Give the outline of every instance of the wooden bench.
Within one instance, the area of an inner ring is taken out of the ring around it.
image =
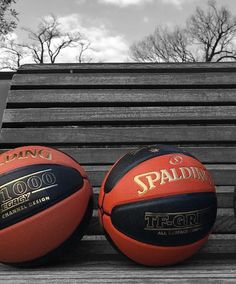
[[[193,283],[210,281],[214,283],[230,282],[236,283],[236,221],[233,210],[233,193],[236,180],[236,63],[223,63],[207,64],[198,64],[79,64],[25,65],[20,68],[13,78],[4,114],[0,140],[1,150],[28,144],[41,144],[57,147],[76,158],[86,169],[92,183],[95,195],[95,206],[93,218],[85,236],[73,253],[61,257],[61,261],[58,265],[28,270],[21,270],[0,264],[0,281],[19,283],[33,282],[56,283],[91,283],[95,282],[144,283],[170,282],[177,283]],[[215,227],[209,241],[195,256],[184,263],[172,267],[158,268],[143,267],[132,262],[116,252],[106,240],[99,225],[97,215],[97,200],[100,184],[110,166],[122,155],[131,149],[141,145],[147,145],[156,143],[176,145],[184,148],[200,159],[213,175],[216,184],[219,208]]]
[[[0,127],[1,129],[1,125],[3,112],[5,108],[6,100],[10,84],[11,80],[13,76],[14,72],[0,72]]]

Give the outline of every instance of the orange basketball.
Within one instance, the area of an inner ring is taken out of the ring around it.
[[[102,184],[99,196],[99,217],[107,237],[114,247],[129,258],[138,263],[151,266],[161,266],[173,264],[183,261],[193,255],[207,240],[215,221],[217,208],[217,202],[214,184],[206,168],[192,155],[178,148],[160,145],[145,147],[129,153],[116,162],[107,175]]]
[[[0,203],[1,209],[0,213],[1,217],[0,244],[0,262],[10,264],[28,266],[43,264],[46,262],[56,258],[61,252],[69,248],[70,244],[81,238],[92,214],[92,190],[86,174],[83,168],[74,160],[69,156],[60,151],[48,147],[40,146],[27,146],[14,149],[1,154],[0,157]]]

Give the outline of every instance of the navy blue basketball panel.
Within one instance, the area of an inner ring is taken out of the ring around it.
[[[151,145],[153,146],[149,146],[138,149],[130,152],[123,156],[111,171],[108,176],[104,186],[104,193],[108,193],[112,190],[115,185],[125,174],[136,166],[145,161],[152,158],[157,157],[164,155],[177,153],[187,155],[185,156],[190,156],[197,159],[187,152],[179,148],[170,146],[160,145]]]
[[[184,194],[130,203],[117,206],[112,210],[111,216],[111,220],[116,229],[135,240],[150,244],[164,246],[171,246],[186,245],[198,241],[207,235],[210,231],[215,221],[217,209],[217,201],[215,193],[208,192],[206,193],[198,193]]]
[[[0,175],[0,229],[7,227],[35,214],[51,206],[57,202],[65,198],[74,193],[82,187],[84,183],[83,178],[77,170],[73,168],[61,165],[53,164],[42,164],[38,165],[32,165],[16,169]]]

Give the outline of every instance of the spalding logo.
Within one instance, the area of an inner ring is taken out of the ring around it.
[[[183,159],[183,157],[179,155],[176,155],[172,157],[171,158],[169,161],[170,164],[175,165],[182,163]]]
[[[179,168],[162,169],[159,171],[154,171],[141,174],[134,177],[134,182],[139,186],[138,195],[140,196],[144,194],[149,190],[156,189],[158,185],[162,185],[167,183],[168,182],[174,182],[185,179],[192,179],[199,180],[203,182],[207,182],[211,184],[213,184],[212,178],[210,176],[207,171],[201,168],[195,167],[177,167]]]
[[[43,149],[39,149],[29,150],[27,149],[22,151],[21,149],[19,152],[14,152],[11,154],[4,154],[0,155],[0,166],[13,161],[17,159],[26,159],[30,157],[33,158],[37,158],[37,157],[48,160],[52,160],[52,154],[51,152],[47,150],[42,148]]]

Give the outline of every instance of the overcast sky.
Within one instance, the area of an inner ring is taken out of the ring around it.
[[[16,33],[19,41],[25,41],[25,35],[20,27],[29,27],[33,29],[36,27],[40,19],[52,13],[58,17],[64,28],[73,31],[79,31],[88,37],[92,44],[91,56],[95,61],[112,62],[126,61],[129,55],[129,47],[133,42],[143,38],[154,30],[157,25],[160,25],[172,27],[176,25],[184,25],[186,20],[193,12],[197,5],[201,7],[206,7],[207,0],[18,0],[15,8],[19,14],[19,24]],[[225,5],[229,7],[232,13],[236,15],[236,0],[218,0],[217,3],[221,5]],[[62,62],[73,61],[76,55],[76,50],[68,52],[64,52],[59,59]]]

